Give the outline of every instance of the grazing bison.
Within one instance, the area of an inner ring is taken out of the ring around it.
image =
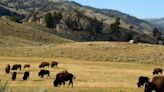
[[[39,66],[39,68],[44,68],[46,66],[50,67],[48,66],[51,65],[47,62],[42,62]]]
[[[51,62],[51,67],[52,67],[56,66],[57,68],[58,62],[54,61]]]
[[[62,85],[61,84],[65,85],[65,81],[69,81],[68,88],[71,83],[73,88],[73,79],[75,79],[74,75],[70,73],[66,72],[68,71],[64,71],[62,72],[57,74],[56,77],[56,78],[53,83],[55,87]]]
[[[48,70],[41,70],[38,74],[38,76],[42,77],[40,78],[44,77],[44,75],[50,76],[50,71]]]
[[[10,65],[8,64],[5,68],[5,71],[8,75],[10,72]]]
[[[30,65],[29,64],[25,64],[24,67],[25,68],[30,68]]]
[[[149,78],[144,76],[140,76],[138,79],[138,84],[137,82],[138,87],[144,86],[145,83],[149,81]]]
[[[145,88],[144,92],[152,92],[154,90],[156,92],[164,92],[164,76],[155,76],[150,83],[149,81],[145,84]]]
[[[18,73],[14,72],[12,74],[12,79],[13,81],[16,80],[16,76],[17,74]]]
[[[24,74],[23,79],[24,80],[28,80],[30,73],[26,71]]]
[[[17,70],[19,68],[20,71],[21,69],[21,65],[19,64],[15,64],[14,66],[13,64],[12,70]]]
[[[153,75],[161,73],[162,75],[162,69],[160,68],[155,68],[153,72]]]

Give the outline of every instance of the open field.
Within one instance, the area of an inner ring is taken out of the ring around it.
[[[0,64],[2,67],[0,68],[1,72],[0,75],[3,80],[9,80],[9,87],[12,92],[32,92],[30,91],[37,92],[54,92],[52,91],[61,92],[100,92],[98,91],[107,92],[143,92],[143,88],[137,88],[137,85],[136,85],[138,77],[141,75],[152,77],[152,70],[156,67],[164,67],[160,65],[139,64],[133,63],[124,63],[104,62],[97,62],[76,60],[60,58],[42,58],[12,57],[0,57]],[[66,69],[72,73],[76,76],[76,78],[74,82],[74,88],[70,88],[64,87],[57,88],[53,87],[53,84],[52,84],[56,74]],[[29,69],[24,69],[20,71],[19,71],[18,77],[16,81],[11,81],[11,75],[6,75],[4,71],[5,66],[10,63],[12,65],[18,63],[22,64],[22,65],[30,63],[32,67]],[[53,61],[51,60],[55,60],[59,62],[59,64],[58,68],[53,68],[55,69],[49,68],[45,68],[51,71],[51,77],[46,77],[42,79],[38,77],[38,74],[39,70],[38,65],[43,61]],[[30,71],[30,79],[27,81],[22,81],[23,71]],[[43,91],[46,90],[48,91]]]
[[[154,68],[159,67],[163,68],[164,66],[163,60],[164,56],[163,57],[164,47],[162,46],[153,45],[147,44],[136,44],[109,42],[89,42],[79,43],[65,43],[56,45],[33,46],[19,47],[1,47],[0,50],[0,78],[4,81],[2,82],[8,81],[9,86],[9,90],[13,92],[72,92],[101,92],[99,91],[106,92],[143,92],[143,88],[137,88],[136,84],[139,76],[147,76],[152,78],[152,72]],[[74,88],[70,88],[64,87],[57,88],[53,87],[53,80],[55,79],[55,75],[59,72],[64,71],[62,70],[67,70],[72,73],[76,76],[74,83]],[[27,64],[31,64],[32,67],[29,69],[24,69],[18,72],[17,81],[11,81],[11,74],[6,75],[4,69],[7,64],[23,64],[21,65]],[[38,76],[39,69],[38,65],[44,61],[50,62],[52,61],[55,60],[59,62],[59,66],[56,68],[45,68],[51,71],[51,77],[46,77],[42,79]],[[30,79],[27,81],[22,81],[23,71],[30,71]]]

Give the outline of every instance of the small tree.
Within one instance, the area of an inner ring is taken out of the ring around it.
[[[120,23],[120,18],[117,18],[114,24],[117,26],[118,26],[122,23]]]
[[[120,18],[117,18],[115,22],[110,25],[110,27],[112,31],[116,31],[119,30],[120,27],[118,26],[122,23],[120,23]]]
[[[157,44],[158,44],[158,41],[161,40],[161,35],[162,33],[156,28],[154,28],[153,33],[153,35]]]
[[[51,13],[47,13],[45,16],[46,27],[47,26],[49,28],[53,28],[53,18]]]
[[[156,37],[158,35],[159,31],[157,28],[154,28],[153,32],[153,36]]]
[[[133,30],[134,27],[131,25],[130,27],[129,25],[129,30]]]

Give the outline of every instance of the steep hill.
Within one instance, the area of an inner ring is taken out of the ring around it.
[[[52,28],[50,29],[54,31],[48,31],[49,33],[58,35],[68,39],[79,41],[110,41],[128,41],[131,39],[136,39],[141,42],[143,42],[154,43],[154,39],[152,35],[152,31],[154,27],[157,27],[143,20],[138,19],[127,14],[122,13],[118,11],[112,10],[102,9],[98,9],[91,7],[81,5],[73,1],[55,0],[56,1],[40,0],[2,0],[4,1],[0,2],[1,6],[3,7],[5,11],[11,11],[6,13],[0,11],[1,16],[9,16],[9,19],[11,19],[15,21],[20,23],[22,22],[26,23],[39,25],[43,27],[45,27],[46,24],[45,19],[45,15],[50,12],[53,14],[55,12],[60,13],[58,17],[58,18],[61,17],[57,23],[53,25],[53,30]],[[113,31],[111,25],[118,18],[120,18],[120,22],[119,29],[115,28],[118,30]],[[11,15],[11,13],[13,14],[15,15]]]

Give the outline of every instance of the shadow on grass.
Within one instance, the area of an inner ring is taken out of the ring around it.
[[[46,80],[37,79],[36,80],[32,80],[30,81],[39,82],[44,81]]]

